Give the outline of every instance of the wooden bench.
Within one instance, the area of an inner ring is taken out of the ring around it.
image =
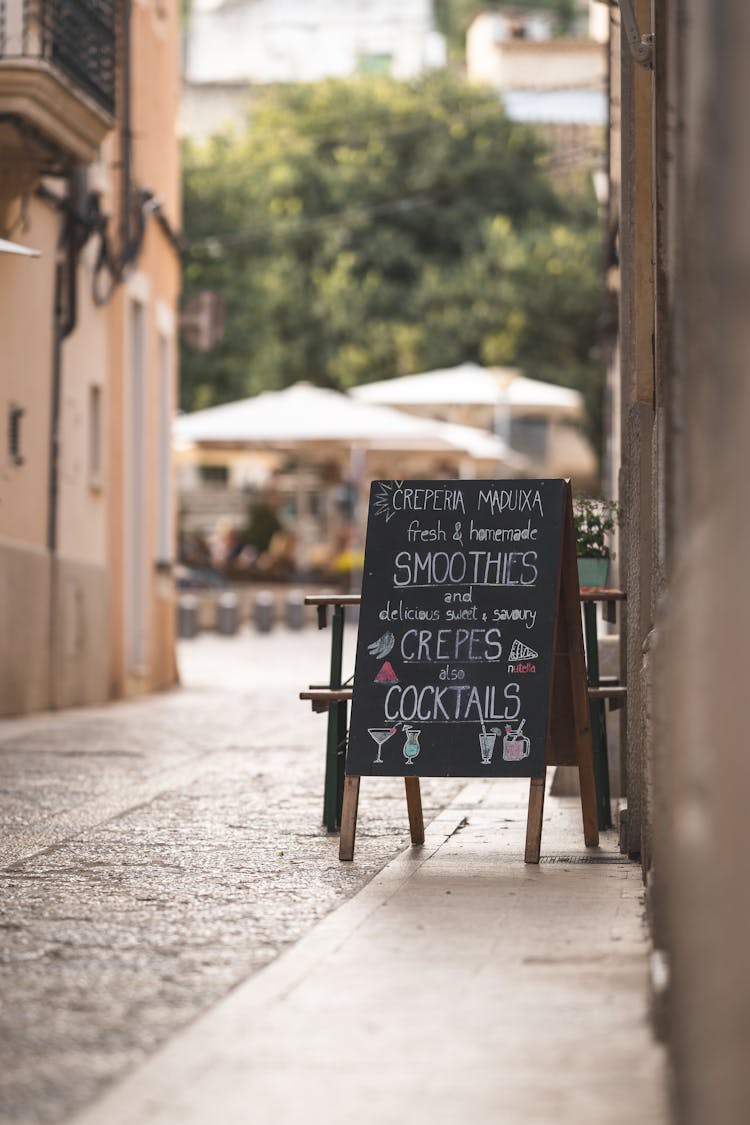
[[[321,685],[311,685],[309,690],[299,692],[299,698],[304,701],[310,701],[314,712],[322,713],[328,710],[329,705],[333,703],[349,702],[352,698],[352,687],[334,689]]]
[[[344,608],[361,605],[361,595],[306,595],[304,604],[316,606],[319,629],[327,626],[329,609],[333,610],[330,672],[328,684],[312,685],[299,693],[300,700],[310,703],[314,712],[328,714],[323,821],[329,831],[335,831],[340,825],[344,775],[348,707],[354,691],[350,683],[342,681]],[[616,622],[616,603],[626,601],[626,595],[622,590],[611,588],[581,588],[580,597],[583,610],[587,661],[588,693],[591,712],[599,823],[600,829],[611,827],[606,738],[603,711],[605,700],[611,710],[622,707],[627,697],[627,687],[616,678],[599,675],[596,603],[602,603],[602,614],[605,621]],[[601,713],[601,722],[597,721],[596,711]]]
[[[596,603],[602,604],[602,618],[609,623],[616,622],[617,603],[626,601],[625,591],[612,588],[584,588],[579,591],[583,614],[592,741],[599,827],[602,831],[612,827],[606,722],[604,708],[606,699],[611,710],[622,706],[627,695],[627,688],[614,677],[601,677],[599,669],[599,648],[596,615]]]
[[[310,685],[308,691],[300,693],[300,698],[310,702],[314,711],[328,714],[326,745],[326,759],[323,810],[323,823],[329,832],[335,831],[340,825],[343,793],[348,704],[351,698],[351,688],[342,679],[344,613],[346,606],[358,606],[361,601],[360,595],[341,595],[322,594],[305,596],[305,604],[316,606],[319,630],[328,625],[328,610],[332,609],[332,623],[329,679],[327,685]]]
[[[610,710],[616,710],[623,706],[627,697],[627,687],[623,685],[614,677],[602,677],[598,686],[588,686],[589,700],[608,700]]]
[[[352,686],[333,689],[324,685],[311,685],[309,689],[299,692],[299,699],[311,702],[313,712],[324,713],[332,703],[351,702],[353,691]],[[602,681],[598,686],[588,688],[589,700],[608,700],[612,710],[621,707],[627,696],[627,687],[620,684],[617,680],[610,683]]]

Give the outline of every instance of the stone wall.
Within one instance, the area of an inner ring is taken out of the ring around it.
[[[656,976],[661,1028],[668,1037],[674,1071],[675,1118],[682,1125],[741,1125],[750,1103],[750,1069],[747,1065],[750,1001],[747,951],[750,944],[750,888],[745,865],[750,843],[750,759],[746,734],[750,657],[750,500],[748,496],[747,448],[750,423],[750,224],[746,210],[750,180],[750,140],[745,113],[750,91],[750,8],[741,0],[706,5],[697,0],[635,0],[640,33],[655,32],[654,72],[637,67],[625,47],[622,52],[622,138],[621,313],[623,434],[624,580],[628,594],[626,641],[629,692],[626,761],[627,811],[622,834],[623,848],[642,857],[659,972]]]

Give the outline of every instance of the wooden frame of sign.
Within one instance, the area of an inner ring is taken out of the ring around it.
[[[347,753],[339,859],[353,860],[361,775],[404,776],[412,845],[425,842],[419,776],[510,776],[531,778],[524,861],[539,863],[547,766],[575,765],[579,770],[584,842],[589,848],[599,841],[593,761],[570,482],[561,480],[513,481],[375,481],[371,492],[349,742]]]

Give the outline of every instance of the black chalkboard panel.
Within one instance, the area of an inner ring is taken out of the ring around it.
[[[346,773],[352,776],[534,776],[544,772],[554,631],[560,576],[564,481],[554,480],[374,481],[371,489]]]

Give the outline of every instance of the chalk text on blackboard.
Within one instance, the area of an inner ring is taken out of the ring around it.
[[[460,551],[449,553],[445,551],[425,552],[403,550],[397,553],[394,560],[393,584],[397,587],[461,584],[503,586],[533,586],[538,576],[536,551],[525,551],[493,552],[472,550],[467,552]]]
[[[478,509],[487,506],[492,514],[500,514],[505,511],[515,512],[536,511],[542,516],[544,515],[543,504],[540,489],[516,488],[488,488],[479,490]]]
[[[473,518],[470,522],[468,537],[469,541],[482,542],[496,542],[521,541],[528,540],[533,541],[537,539],[539,531],[537,527],[532,527],[531,520],[527,522],[526,526],[521,528],[491,528],[475,526]]]
[[[456,629],[409,629],[403,635],[400,646],[401,656],[408,662],[426,662],[457,661],[482,662],[499,660],[502,653],[501,634],[499,629],[493,627],[489,629],[476,628],[470,629],[460,627]]]
[[[379,513],[384,511],[389,505],[391,513],[403,511],[456,511],[465,512],[464,496],[460,489],[421,487],[403,487],[398,482],[392,490],[381,484],[381,493],[377,501]]]
[[[415,519],[409,525],[407,531],[407,538],[409,542],[417,541],[424,542],[447,541],[447,532],[442,526],[442,522],[439,518],[436,526],[426,529],[422,529],[420,521]]]
[[[424,686],[395,684],[387,690],[384,705],[384,717],[390,723],[397,721],[443,722],[514,721],[520,713],[520,686],[512,682],[505,685],[500,699],[495,685],[487,685],[482,688],[465,684],[440,686],[428,684]]]

